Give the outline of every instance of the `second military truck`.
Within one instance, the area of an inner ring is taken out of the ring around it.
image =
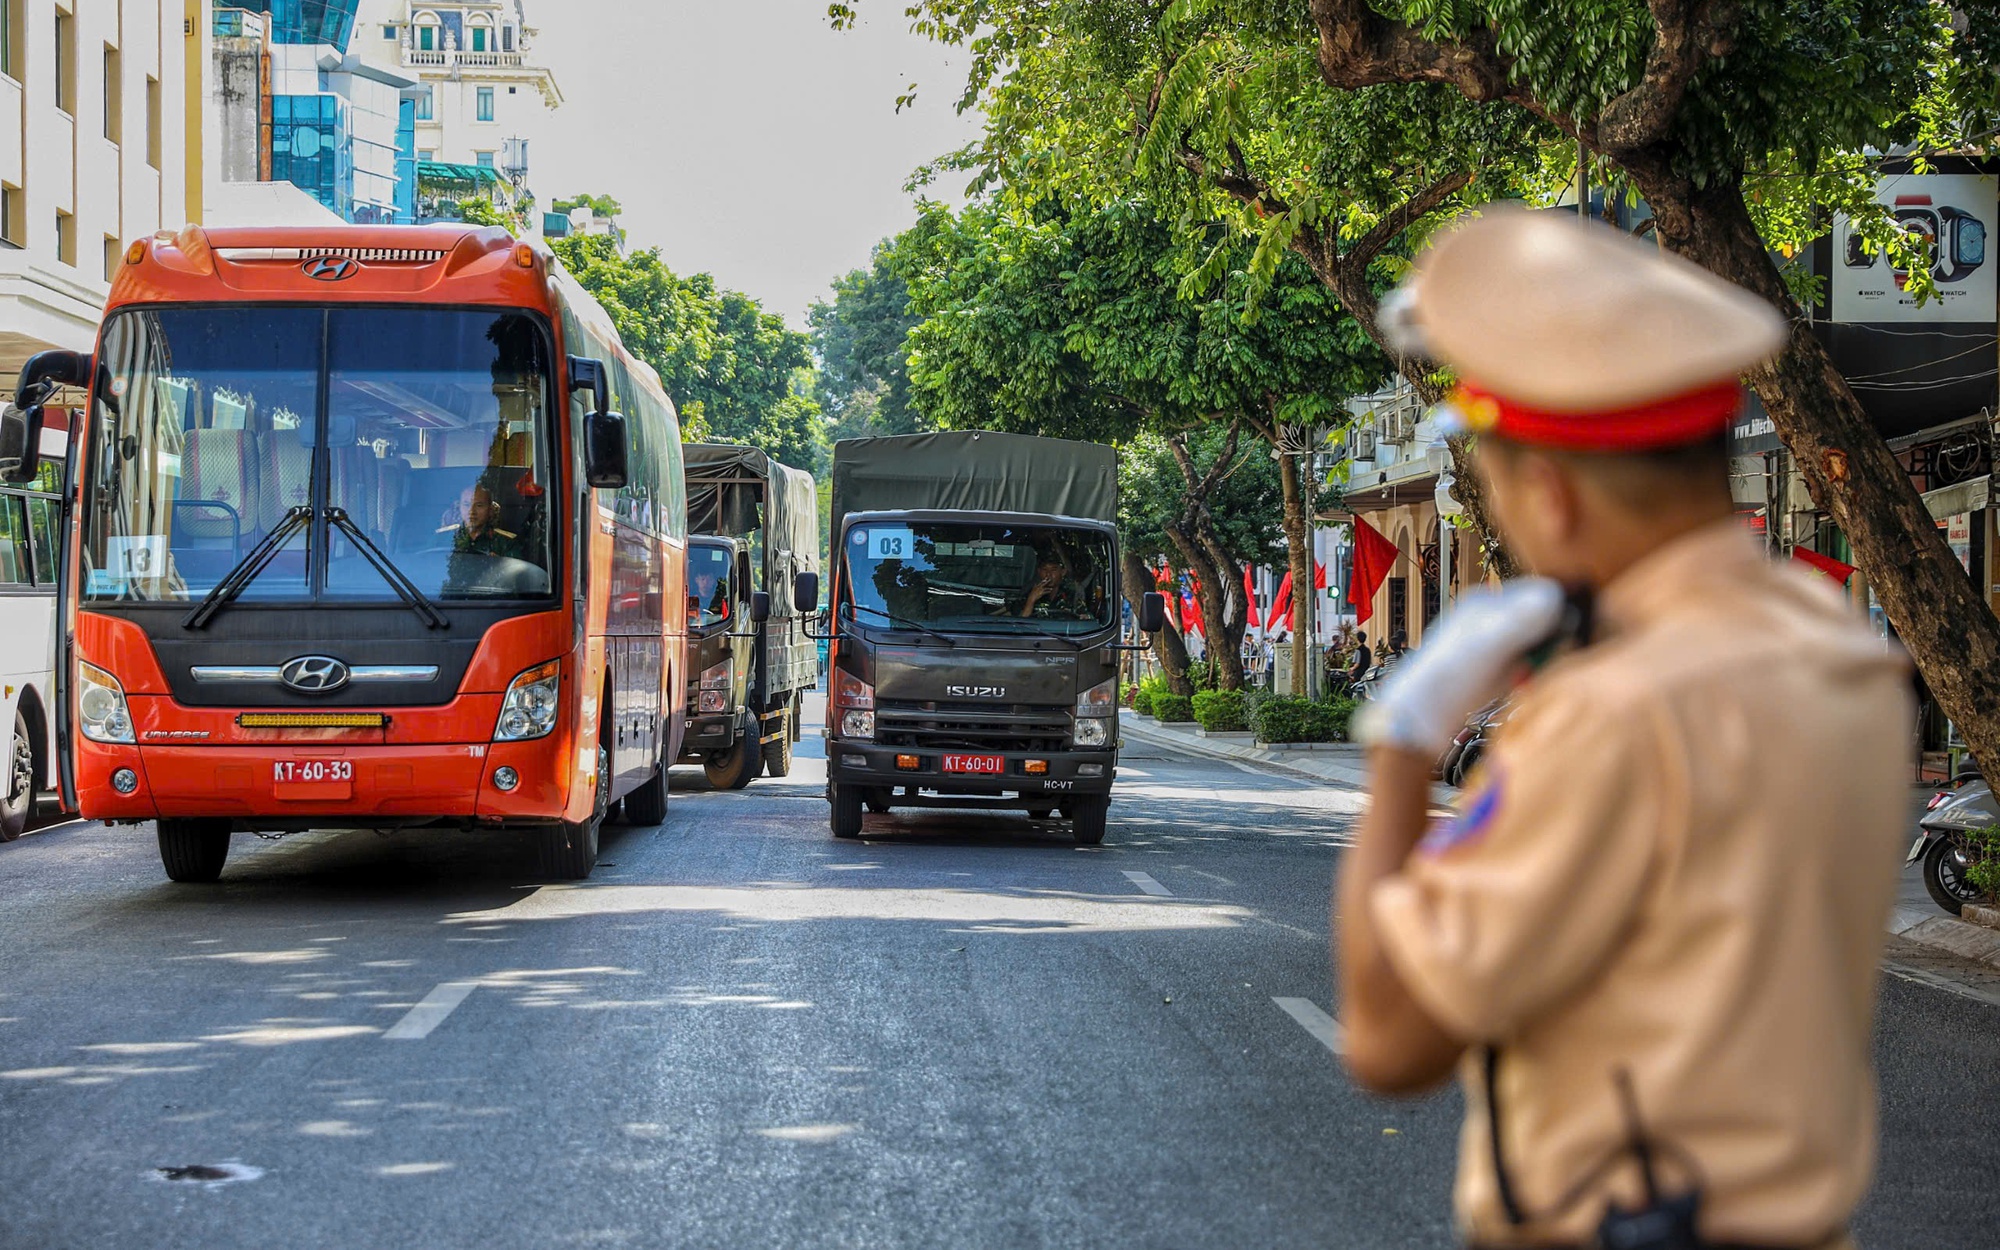
[[[832,575],[827,758],[832,833],[846,839],[861,835],[864,811],[904,806],[1003,807],[1046,819],[1060,810],[1080,844],[1102,841],[1117,761],[1121,611],[1118,583],[1117,453],[1101,445],[987,432],[955,432],[840,441],[834,453]],[[1141,629],[1158,628],[1165,605],[1153,594],[1139,611]],[[817,576],[797,585],[795,607],[817,601]]]
[[[790,772],[803,692],[816,687],[818,647],[806,628],[808,613],[795,609],[785,591],[800,573],[816,573],[820,564],[818,501],[815,479],[750,447],[698,444],[684,448],[690,535],[687,570],[689,624],[687,721],[680,762],[701,764],[712,786],[740,790],[763,772],[781,778]]]

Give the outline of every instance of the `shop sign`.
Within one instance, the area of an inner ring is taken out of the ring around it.
[[[1881,324],[1993,322],[1996,316],[1996,264],[1987,256],[1987,241],[2000,211],[2000,179],[1993,174],[1886,174],[1876,188],[1876,199],[1889,209],[1899,228],[1920,242],[1929,257],[1936,291],[1921,304],[1907,289],[1909,273],[1896,267],[1886,255],[1869,250],[1844,216],[1835,217],[1830,291],[1832,318],[1835,322]]]

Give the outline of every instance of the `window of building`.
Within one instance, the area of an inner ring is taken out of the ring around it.
[[[482,87],[477,89],[477,120],[483,122],[490,122],[495,120],[495,93],[492,87]]]
[[[516,32],[514,27],[508,26],[502,29],[502,50],[509,53],[514,52],[516,45]]]
[[[20,25],[23,20],[24,0],[0,0],[0,72],[18,80],[21,76],[21,68],[17,60],[17,51],[20,45],[21,30]]]
[[[108,44],[103,48],[104,100],[104,137],[113,143],[122,143],[123,128],[122,65],[119,50]]]
[[[107,283],[113,282],[123,258],[123,248],[117,236],[107,235],[103,239],[103,257],[104,279]]]
[[[148,76],[146,83],[147,135],[146,144],[146,157],[148,165],[157,170],[161,168],[163,127],[163,101],[161,83],[157,78]]]
[[[17,249],[26,245],[24,193],[21,188],[9,185],[0,185],[0,243]]]
[[[436,153],[434,149],[420,149],[417,154],[417,159],[421,162],[434,162],[436,158]]]
[[[489,51],[489,29],[482,25],[474,25],[470,30],[471,42],[471,51],[478,53],[484,53]]]
[[[58,108],[74,116],[76,109],[77,50],[75,35],[76,22],[74,16],[57,11],[55,18],[55,71],[54,76],[55,96]]]
[[[392,41],[397,40],[399,36],[399,29],[396,25],[390,24],[385,24],[382,28],[382,35],[385,40]]]
[[[56,238],[58,259],[63,263],[74,267],[77,263],[75,217],[71,214],[58,209],[56,216]]]
[[[478,167],[489,170],[495,168],[495,153],[491,151],[480,151],[475,153],[475,162]]]
[[[434,120],[434,108],[432,94],[427,91],[416,100],[416,119],[420,121]]]
[[[417,44],[418,49],[422,51],[438,51],[439,43],[438,38],[439,28],[434,23],[426,23],[418,26],[417,33],[418,37]]]

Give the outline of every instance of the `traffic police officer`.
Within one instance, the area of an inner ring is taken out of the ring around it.
[[[1683,261],[1553,214],[1500,209],[1459,227],[1423,257],[1392,311],[1412,346],[1455,370],[1462,384],[1441,416],[1477,434],[1480,471],[1501,536],[1536,576],[1464,597],[1365,712],[1359,732],[1371,749],[1373,804],[1338,885],[1338,937],[1347,1062],[1360,1083],[1385,1093],[1427,1089],[1458,1065],[1468,1093],[1455,1208],[1472,1246],[1850,1248],[1846,1222],[1871,1179],[1876,1121],[1870,1049],[1877,971],[1895,888],[1911,715],[1905,662],[1875,639],[1827,582],[1770,560],[1733,513],[1724,434],[1740,403],[1737,376],[1779,348],[1786,328],[1767,304]],[[1514,710],[1449,823],[1429,824],[1429,773],[1465,716],[1517,681]]]

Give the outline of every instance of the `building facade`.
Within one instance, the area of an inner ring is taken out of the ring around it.
[[[183,0],[0,0],[0,374],[12,378],[30,354],[54,348],[86,351],[92,346],[113,271],[131,241],[183,224],[191,213],[185,159],[187,79]]]

